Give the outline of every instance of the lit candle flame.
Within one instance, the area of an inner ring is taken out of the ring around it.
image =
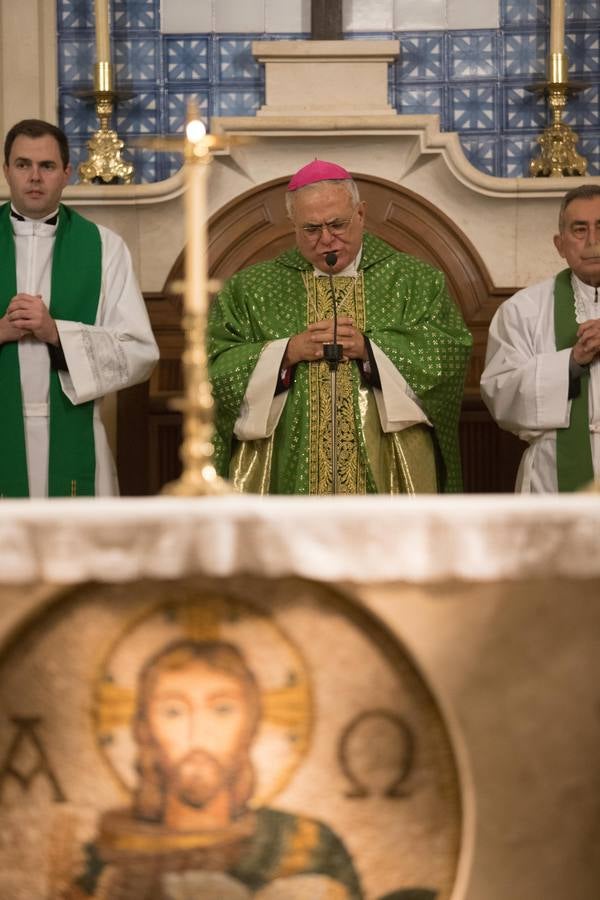
[[[194,118],[186,123],[186,137],[190,142],[195,144],[203,140],[206,134],[206,128],[202,120]]]

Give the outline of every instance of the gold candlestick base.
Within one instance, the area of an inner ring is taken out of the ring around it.
[[[183,468],[180,478],[164,486],[161,493],[173,496],[214,496],[229,493],[233,490],[227,481],[218,476],[213,464],[213,398],[207,372],[207,363],[205,347],[206,331],[206,315],[201,312],[190,312],[184,316],[182,324],[185,336],[185,348],[182,356],[185,390],[184,398],[173,402],[172,406],[183,412],[183,439],[180,451]]]
[[[80,181],[84,183],[132,183],[135,166],[122,160],[121,153],[125,144],[110,127],[115,101],[119,97],[126,96],[113,91],[112,80],[112,65],[107,62],[96,63],[94,78],[94,90],[91,94],[95,101],[96,112],[101,126],[88,143],[90,154],[87,160],[79,165],[78,170]]]
[[[587,160],[576,152],[575,146],[578,140],[578,135],[568,126],[562,123],[550,125],[539,137],[538,142],[541,148],[540,156],[531,160],[529,166],[529,175],[533,177],[568,176],[582,176],[586,174],[587,168]]]
[[[537,139],[541,149],[540,156],[531,160],[529,167],[529,175],[533,177],[570,176],[584,176],[587,171],[587,160],[576,151],[575,147],[579,136],[567,125],[561,121],[569,97],[588,87],[586,83],[568,81],[568,61],[565,54],[551,53],[547,60],[548,81],[526,86],[527,91],[544,94],[548,99],[552,118],[552,122]]]

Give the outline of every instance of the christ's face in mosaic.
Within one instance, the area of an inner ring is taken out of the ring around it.
[[[246,746],[251,728],[250,710],[245,686],[240,680],[201,661],[193,661],[181,668],[161,672],[155,682],[148,704],[148,725],[153,738],[160,751],[164,766],[172,775],[172,786],[182,801],[194,806],[201,806],[210,800],[225,784],[228,775]]]

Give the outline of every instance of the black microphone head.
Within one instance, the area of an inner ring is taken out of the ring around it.
[[[337,253],[332,251],[327,254],[325,258],[326,263],[328,267],[332,268],[336,265],[337,261]]]

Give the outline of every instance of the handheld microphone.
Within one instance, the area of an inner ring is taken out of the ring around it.
[[[333,342],[330,344],[325,344],[323,349],[324,359],[328,364],[330,370],[335,371],[343,355],[343,349],[342,345],[337,343],[337,302],[332,274],[332,270],[337,262],[337,252],[331,251],[325,256],[325,261],[329,269],[329,281],[332,295],[333,309]]]

